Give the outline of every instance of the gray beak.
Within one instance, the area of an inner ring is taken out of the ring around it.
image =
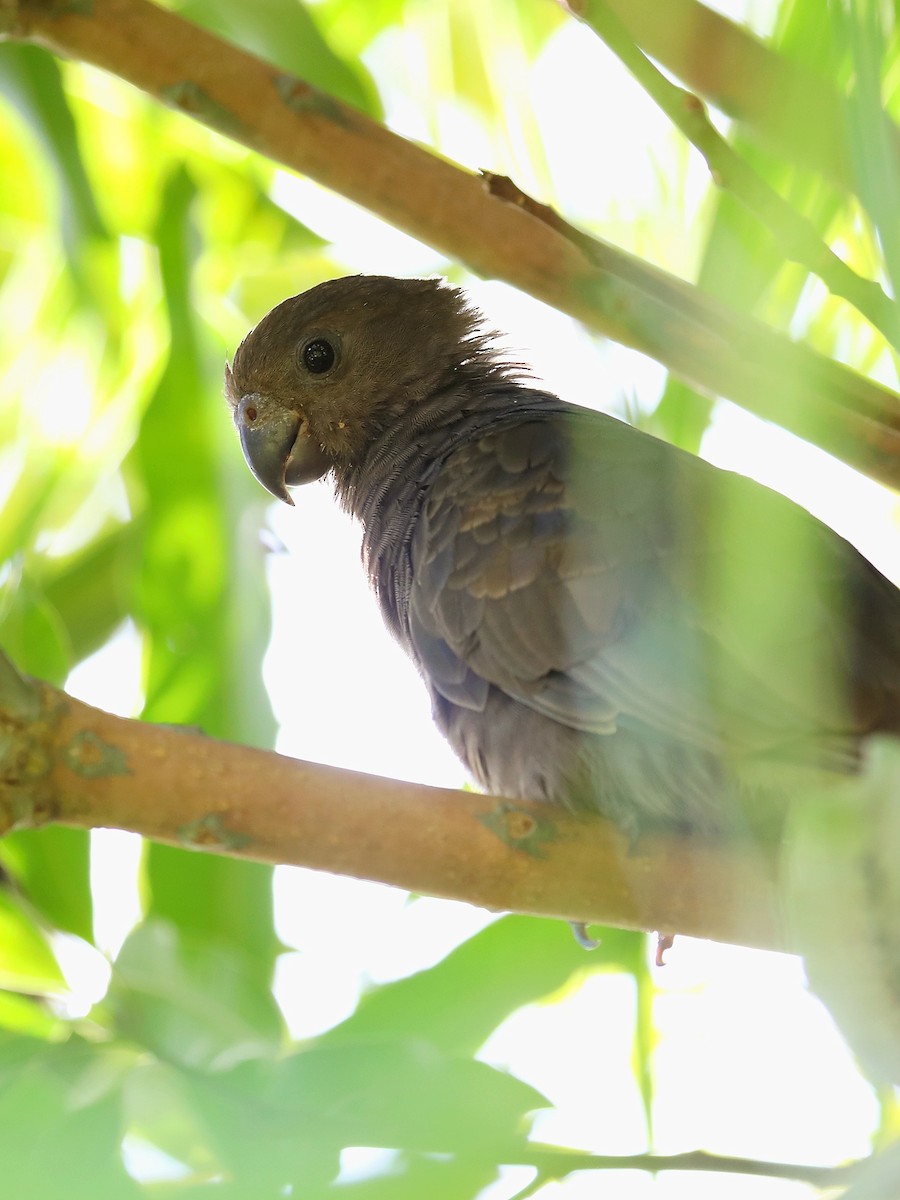
[[[290,505],[294,502],[286,488],[317,479],[324,475],[331,465],[318,445],[310,438],[307,421],[299,415],[267,397],[256,393],[243,395],[235,411],[234,418],[247,464],[255,477],[272,495]]]

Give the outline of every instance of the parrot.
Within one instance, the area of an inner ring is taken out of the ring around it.
[[[511,360],[466,293],[442,280],[355,275],[328,280],[278,304],[244,338],[226,369],[225,390],[246,462],[260,485],[289,505],[290,488],[330,476],[339,502],[361,525],[361,559],[385,623],[422,675],[437,726],[478,786],[496,797],[547,802],[608,817],[633,836],[657,826],[712,833],[778,828],[795,795],[859,773],[868,737],[900,734],[900,591],[853,546],[790,499],[607,414],[567,402],[541,387],[526,367]]]

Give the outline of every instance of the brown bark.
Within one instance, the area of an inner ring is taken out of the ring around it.
[[[635,848],[603,818],[579,818],[547,807],[381,779],[214,740],[196,733],[119,718],[93,708],[43,684],[20,686],[11,672],[0,683],[0,832],[53,821],[83,828],[111,826],[180,846],[278,863],[289,863],[386,882],[417,892],[467,901],[480,906],[638,929],[658,929],[771,948],[785,948],[774,883],[774,862],[750,846],[720,845],[673,836],[644,837]]]

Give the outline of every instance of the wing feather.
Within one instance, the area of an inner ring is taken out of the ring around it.
[[[581,731],[608,734],[625,723],[717,752],[765,752],[829,729],[848,733],[848,707],[841,685],[850,667],[845,610],[847,578],[863,560],[834,534],[780,496],[742,477],[723,472],[610,418],[579,409],[542,415],[522,414],[454,450],[431,488],[412,543],[411,635],[414,651],[438,693],[469,708],[483,708],[490,684],[543,715]]]

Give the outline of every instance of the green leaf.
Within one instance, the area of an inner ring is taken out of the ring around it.
[[[170,357],[146,411],[129,467],[146,499],[146,517],[142,525],[141,566],[137,604],[149,640],[146,719],[197,725],[213,736],[270,746],[274,736],[274,722],[259,669],[271,628],[257,521],[262,506],[252,506],[257,495],[239,461],[220,387],[225,358],[208,345],[193,302],[191,281],[197,237],[190,213],[197,188],[181,168],[171,176],[163,197],[157,233],[171,341]]]
[[[121,1083],[131,1064],[131,1057],[108,1047],[91,1045],[75,1038],[62,1045],[47,1046],[32,1039],[0,1034],[0,1129],[2,1133],[2,1171],[4,1195],[40,1200],[125,1200],[143,1195],[126,1173],[121,1161]]]
[[[57,685],[62,684],[74,664],[71,645],[65,625],[39,585],[27,577],[22,577],[14,590],[5,590],[0,623],[0,641],[6,650],[24,672]]]
[[[796,311],[808,275],[786,263],[784,253],[777,241],[732,193],[718,191],[715,195],[710,226],[697,278],[698,286],[731,305],[753,313],[765,305],[764,316],[777,325],[787,327]],[[826,182],[778,158],[754,140],[753,132],[738,130],[732,139],[735,150],[769,183],[818,229],[825,240],[831,242],[832,224],[845,202]],[[797,0],[779,7],[776,33],[770,47],[800,61],[822,74],[833,68],[833,46],[819,0]],[[672,377],[647,427],[683,448],[696,452],[711,416],[713,401]],[[817,111],[806,113],[808,141],[818,140],[823,132]],[[791,124],[799,124],[800,113],[791,113]],[[758,86],[765,90],[766,79],[759,79]]]
[[[293,1096],[300,1098],[301,1112],[314,1102],[319,1116],[343,1132],[344,1144],[398,1147],[433,1152],[449,1152],[463,1148],[486,1147],[521,1134],[525,1115],[549,1103],[540,1092],[512,1076],[475,1060],[445,1056],[427,1042],[401,1039],[315,1047],[286,1061],[271,1099],[289,1105]]]
[[[414,1149],[434,1153],[466,1153],[490,1160],[522,1134],[526,1114],[546,1104],[544,1097],[524,1083],[481,1063],[444,1056],[423,1042],[391,1040],[332,1047],[311,1046],[280,1061],[248,1063],[225,1075],[185,1077],[210,1132],[217,1157],[230,1177],[256,1179],[268,1183],[327,1182],[336,1172],[339,1150],[348,1145]]]
[[[330,1194],[339,1195],[342,1200],[420,1200],[425,1196],[430,1200],[458,1200],[462,1197],[476,1197],[497,1178],[497,1166],[488,1160],[465,1154],[455,1157],[430,1158],[408,1153],[400,1155],[382,1172],[360,1180],[344,1182]]]
[[[345,59],[336,54],[309,8],[293,0],[255,0],[251,5],[242,0],[184,0],[176,6],[184,17],[204,26],[319,89],[377,118],[383,116],[378,94],[366,70],[358,60]]]
[[[30,996],[18,995],[9,991],[0,993],[0,1027],[4,1031],[55,1042],[59,1041],[68,1035],[69,1030],[66,1022],[54,1016],[46,1009],[41,1001]]]
[[[362,998],[355,1013],[320,1039],[322,1045],[385,1036],[420,1037],[446,1053],[474,1054],[496,1028],[514,1009],[551,995],[588,972],[623,966],[632,971],[643,958],[644,935],[620,930],[602,930],[599,949],[587,952],[577,943],[567,923],[522,916],[506,916],[469,939],[432,968],[372,990]]]
[[[13,486],[5,497],[0,515],[0,563],[13,560],[25,550],[31,548],[47,519],[52,495],[68,465],[64,453],[57,456],[46,453],[42,448],[33,450],[29,447],[14,466],[15,473]]]
[[[356,0],[318,0],[317,9],[328,32],[329,40],[340,47],[345,58],[356,59],[383,32],[402,24],[408,0],[370,0],[362,6]]]
[[[897,163],[897,129],[887,117],[882,106],[882,95],[888,33],[893,21],[885,28],[881,7],[875,3],[852,5],[845,11],[844,5],[834,3],[828,9],[835,41],[848,47],[853,68],[853,81],[848,102],[851,154],[857,192],[876,227],[886,270],[895,295],[900,284],[900,235],[897,231],[897,212],[900,205],[900,168]]]
[[[115,963],[108,1000],[118,1032],[152,1050],[160,1059],[191,1068],[222,1070],[244,1060],[277,1053],[282,1043],[282,1021],[269,987],[261,981],[259,965],[237,947],[201,937],[162,921],[145,921],[128,937]]]
[[[202,1112],[196,1103],[184,1074],[177,1066],[144,1056],[125,1082],[124,1095],[129,1137],[159,1150],[191,1170],[204,1174],[217,1172],[219,1165],[209,1146],[209,1138]]]
[[[90,887],[90,835],[85,831],[57,826],[49,826],[41,829],[16,832],[6,836],[0,844],[0,861],[12,875],[30,903],[48,922],[57,928],[74,934],[89,942],[93,941],[92,906]]]
[[[252,951],[252,962],[260,972],[260,981],[267,984],[271,981],[274,959],[281,946],[273,932],[272,869],[264,864],[174,848],[157,843],[147,843],[144,866],[149,893],[147,910],[149,915],[170,921],[198,935],[224,939]]]
[[[656,988],[652,974],[648,968],[645,953],[635,954],[630,969],[635,979],[636,993],[636,1013],[633,1050],[633,1072],[640,1092],[649,1143],[653,1144],[653,1108],[654,1086],[653,1055],[656,1045],[654,1001],[656,997]]]
[[[900,1010],[897,1003],[897,982],[900,977],[900,885],[896,869],[900,846],[900,748],[895,738],[883,737],[869,740],[863,774],[826,790],[800,792],[790,811],[790,824],[784,840],[783,896],[793,944],[803,953],[810,984],[825,1002],[872,1080],[900,1084]]]
[[[50,53],[36,46],[7,42],[0,44],[0,91],[8,97],[23,115],[42,144],[56,173],[59,192],[59,209],[64,241],[70,251],[77,251],[81,243],[107,235],[80,152],[78,132],[68,99],[63,88],[59,63]]]
[[[270,613],[257,520],[262,508],[233,444],[231,424],[220,394],[224,355],[214,355],[196,313],[192,293],[192,276],[198,241],[191,214],[197,188],[184,168],[176,169],[166,185],[156,230],[171,339],[170,357],[145,414],[129,468],[146,501],[135,603],[147,643],[146,720],[197,726],[215,736],[268,747],[274,739],[274,720],[261,677],[261,662],[269,637]],[[208,858],[156,845],[148,850],[145,867],[149,912],[252,950],[267,983],[278,946],[272,926],[271,870],[259,864]]]
[[[128,614],[126,603],[126,584],[138,537],[138,530],[133,522],[113,528],[71,555],[34,564],[31,571],[39,584],[46,602],[55,612],[66,631],[72,661],[76,663],[87,657],[106,643]],[[0,641],[4,635],[0,626]]]
[[[510,87],[527,79],[530,62],[542,48],[550,34],[564,22],[564,14],[555,5],[523,5],[515,0],[496,0],[489,6],[474,4],[433,6],[434,18],[442,29],[430,39],[435,56],[446,57],[453,98],[468,101],[497,123],[498,129],[506,134],[511,115],[506,101]],[[439,69],[431,72],[436,84],[444,73]],[[540,146],[530,145],[533,156],[541,153]]]
[[[56,959],[45,936],[34,921],[24,912],[7,890],[0,888],[0,987],[13,991],[36,993],[62,991],[65,987],[65,981]]]

